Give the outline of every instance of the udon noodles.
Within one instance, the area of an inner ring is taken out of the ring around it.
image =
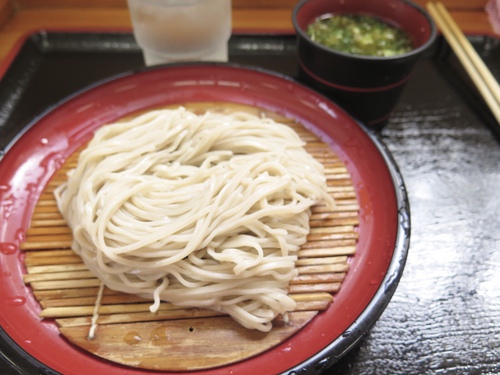
[[[293,129],[270,118],[264,118],[245,112],[196,114],[180,106],[175,109],[152,110],[131,119],[101,127],[80,155],[76,168],[69,172],[67,182],[58,187],[55,194],[58,206],[73,234],[73,250],[80,255],[90,270],[110,289],[152,299],[151,311],[155,313],[163,300],[178,306],[207,308],[226,313],[247,328],[270,331],[273,318],[294,310],[296,303],[287,294],[288,283],[297,273],[295,266],[297,252],[309,233],[310,207],[321,202],[333,207],[334,201],[327,192],[323,166],[304,150],[304,143]]]

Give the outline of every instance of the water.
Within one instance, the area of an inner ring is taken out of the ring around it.
[[[136,40],[145,53],[147,66],[172,61],[200,60],[217,52],[222,49],[223,56],[217,60],[227,61],[227,43],[231,33],[231,2],[227,0],[181,1],[177,0],[164,1],[160,3],[144,0],[128,0]]]
[[[9,255],[14,254],[18,251],[19,247],[16,244],[7,242],[8,243],[3,242],[5,243],[0,243],[0,251],[2,254]]]

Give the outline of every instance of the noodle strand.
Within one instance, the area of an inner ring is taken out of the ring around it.
[[[73,232],[73,249],[105,286],[111,289],[142,296],[152,300],[151,311],[157,311],[162,300],[181,306],[204,307],[227,313],[246,328],[270,331],[274,317],[294,310],[295,302],[287,294],[288,283],[297,273],[295,266],[297,252],[309,233],[310,207],[320,202],[331,206],[335,203],[327,192],[323,166],[305,151],[303,142],[292,128],[268,118],[260,118],[245,112],[196,114],[182,108],[151,111],[126,121],[101,127],[80,156],[77,167],[68,174],[68,181],[57,188],[55,194],[59,209]]]

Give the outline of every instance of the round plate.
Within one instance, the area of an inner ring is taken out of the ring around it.
[[[315,373],[325,369],[349,350],[377,320],[393,294],[404,267],[409,243],[409,208],[403,181],[389,153],[376,137],[329,100],[289,78],[261,70],[226,64],[181,64],[156,67],[120,75],[87,88],[66,99],[37,118],[15,143],[11,144],[0,163],[0,324],[4,331],[2,335],[34,366],[45,366],[60,373],[76,373],[83,368],[91,374],[109,374],[119,366],[123,374],[151,374],[150,371],[124,367],[89,354],[70,344],[60,335],[55,323],[38,318],[40,307],[22,280],[24,268],[19,245],[23,240],[35,205],[45,185],[66,158],[91,137],[95,128],[136,111],[171,104],[193,102],[231,102],[261,107],[294,119],[322,137],[345,163],[351,175],[360,207],[359,241],[346,278],[333,304],[299,332],[272,350],[232,365],[203,372],[207,374],[273,374],[300,371]]]

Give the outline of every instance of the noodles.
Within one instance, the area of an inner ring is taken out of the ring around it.
[[[95,337],[95,331],[97,328],[97,322],[99,315],[99,309],[101,305],[103,295],[104,291],[104,283],[102,282],[101,281],[98,291],[93,313],[91,320],[91,325],[87,339],[92,341]]]
[[[303,143],[293,129],[267,118],[261,118],[244,112],[195,114],[181,107],[147,112],[129,121],[107,125],[98,130],[86,149],[81,152],[77,167],[69,173],[68,182],[60,186],[55,193],[59,209],[73,232],[73,248],[82,258],[88,267],[108,288],[152,299],[151,312],[157,311],[161,300],[181,306],[209,308],[229,314],[243,326],[264,331],[270,330],[275,317],[294,310],[296,304],[287,294],[288,283],[296,274],[295,266],[296,254],[309,232],[310,207],[322,201],[331,206],[334,200],[327,194],[323,166],[304,150]]]

